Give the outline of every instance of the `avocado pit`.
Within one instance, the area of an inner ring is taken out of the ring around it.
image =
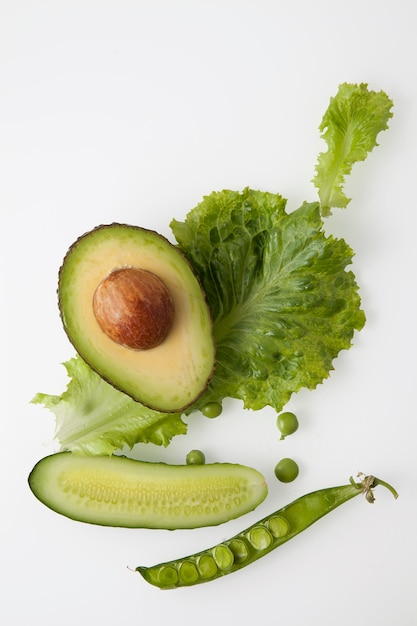
[[[93,295],[93,309],[95,317],[102,331],[111,339],[119,344],[135,350],[146,350],[157,347],[165,340],[171,329],[174,317],[174,303],[171,294],[163,281],[155,273],[139,268],[128,267],[114,270],[100,282]]]

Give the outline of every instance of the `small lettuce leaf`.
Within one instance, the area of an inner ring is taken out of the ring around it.
[[[378,92],[368,90],[367,84],[352,84],[344,83],[339,86],[338,93],[333,97],[319,127],[323,138],[328,146],[328,150],[319,155],[316,167],[316,175],[313,182],[318,190],[323,216],[330,215],[332,207],[345,208],[350,201],[345,194],[343,188],[346,175],[350,174],[353,164],[366,159],[367,155],[378,145],[376,140],[379,132],[388,128],[388,121],[393,115],[391,111],[393,104],[392,100],[382,91]]]
[[[280,195],[246,189],[242,192],[225,190],[208,196],[188,214],[184,222],[172,221],[171,227],[181,250],[188,259],[200,279],[212,313],[217,351],[216,369],[208,389],[196,406],[230,397],[242,400],[245,407],[257,410],[269,404],[279,411],[294,392],[303,387],[314,388],[328,376],[334,359],[342,349],[349,349],[355,329],[360,330],[365,322],[354,274],[345,267],[351,263],[353,252],[344,240],[324,235],[319,203],[304,203],[299,209],[288,214],[285,210],[286,202]]]
[[[135,401],[106,382],[87,365],[80,357],[76,356],[64,364],[70,379],[66,390],[59,396],[38,393],[33,399],[33,403],[43,405],[54,413],[56,420],[55,437],[62,449],[85,454],[111,454],[116,450],[126,447],[132,448],[138,442],[167,446],[174,435],[186,433],[187,427],[179,414],[163,413],[150,409]]]

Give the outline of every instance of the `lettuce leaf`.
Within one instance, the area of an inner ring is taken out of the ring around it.
[[[54,413],[56,420],[55,438],[59,441],[62,450],[70,450],[75,453],[92,454],[111,454],[116,450],[126,446],[131,448],[138,442],[150,443],[167,446],[174,435],[185,434],[187,427],[179,414],[166,414],[148,408],[135,401],[106,382],[87,365],[80,357],[76,356],[64,364],[70,379],[67,389],[60,396],[38,393],[31,402],[43,405]]]
[[[365,322],[354,274],[345,267],[352,262],[353,251],[343,240],[324,235],[319,203],[304,203],[299,209],[288,214],[285,210],[286,202],[281,196],[246,188],[242,193],[228,190],[212,193],[188,214],[184,222],[172,221],[171,226],[180,248],[193,267],[203,286],[213,317],[217,354],[216,370],[208,389],[197,405],[230,397],[242,400],[245,407],[256,410],[268,405],[280,410],[294,392],[303,387],[314,388],[328,376],[334,359],[342,349],[349,349],[355,329],[360,330]]]
[[[328,147],[327,151],[319,155],[316,167],[316,175],[313,181],[318,190],[323,216],[330,215],[332,207],[345,208],[350,201],[342,190],[346,175],[350,174],[353,164],[366,159],[367,155],[378,145],[376,139],[379,132],[388,128],[388,121],[393,115],[391,110],[393,103],[384,91],[377,92],[368,90],[367,84],[363,83],[359,85],[343,83],[339,88],[335,97],[331,98],[330,103],[319,128]]]

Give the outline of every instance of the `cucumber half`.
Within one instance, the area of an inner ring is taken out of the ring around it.
[[[119,456],[88,456],[74,455],[70,452],[61,452],[43,458],[35,466],[29,476],[29,486],[36,497],[45,505],[56,512],[77,521],[107,526],[138,528],[183,529],[217,525],[240,516],[256,508],[267,496],[267,486],[263,475],[253,468],[238,464],[220,463],[197,465],[172,465],[139,461]]]

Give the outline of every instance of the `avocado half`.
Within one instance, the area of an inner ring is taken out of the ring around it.
[[[189,406],[205,391],[214,370],[215,350],[210,312],[201,286],[188,262],[175,246],[160,234],[137,226],[114,223],[98,227],[80,237],[70,248],[60,269],[58,291],[60,312],[66,333],[78,353],[102,378],[137,401],[153,409],[165,412],[178,412]]]

